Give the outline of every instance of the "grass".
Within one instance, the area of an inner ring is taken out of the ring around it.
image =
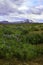
[[[10,64],[12,65],[17,65],[18,64],[18,65],[32,65],[33,64],[34,65],[35,63],[33,63],[33,62],[36,62],[32,60],[39,58],[39,59],[43,57],[43,24],[7,24],[5,25],[5,24],[0,24],[0,64],[3,65],[3,63],[4,63],[4,65],[9,65],[9,62],[11,62]],[[5,61],[3,62],[3,58],[5,60],[6,59],[6,62]],[[39,63],[36,63],[36,65],[40,65]],[[27,64],[24,63],[24,62],[27,62]],[[15,62],[18,61],[17,64]],[[28,60],[30,63],[27,62]],[[1,60],[3,63],[1,63]],[[13,61],[15,61],[14,63]],[[13,62],[13,64],[11,64]],[[43,59],[42,60],[43,61]],[[39,61],[37,60],[37,61]],[[2,59],[2,60],[1,59]],[[17,59],[17,60],[16,60]],[[9,60],[9,61],[8,61]],[[13,60],[13,61],[12,60]],[[15,61],[16,60],[16,61]],[[19,60],[19,61],[18,60]],[[12,61],[12,62],[11,61]],[[19,61],[20,61],[20,62]],[[30,61],[31,61],[31,62]],[[4,62],[5,62],[5,63]],[[8,63],[7,62],[8,62]],[[18,62],[19,62],[19,63]],[[23,62],[23,63],[22,63]],[[31,62],[32,62],[32,63]]]

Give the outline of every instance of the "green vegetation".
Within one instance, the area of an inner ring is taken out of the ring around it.
[[[38,57],[39,57],[43,56],[43,24],[5,24],[7,25],[3,24],[0,24],[0,59],[11,59],[16,58],[20,60],[25,61],[36,59]],[[6,63],[5,65],[7,65]]]

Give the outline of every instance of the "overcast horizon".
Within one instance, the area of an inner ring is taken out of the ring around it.
[[[43,0],[0,0],[0,21],[4,21],[5,20],[11,22],[13,22],[17,20],[21,20],[20,21],[24,19],[29,19],[33,21],[34,22],[42,22],[43,24]]]

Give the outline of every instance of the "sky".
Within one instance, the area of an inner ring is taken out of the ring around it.
[[[21,20],[19,21],[26,19],[32,20],[34,22],[42,22],[43,24],[43,0],[0,0],[0,21],[6,21],[6,20],[10,22],[18,21]]]

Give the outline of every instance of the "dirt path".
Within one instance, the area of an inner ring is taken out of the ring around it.
[[[33,60],[26,62],[17,60],[17,59],[6,60],[4,59],[0,59],[0,65],[43,65],[43,57],[39,57],[41,58],[37,58]]]

